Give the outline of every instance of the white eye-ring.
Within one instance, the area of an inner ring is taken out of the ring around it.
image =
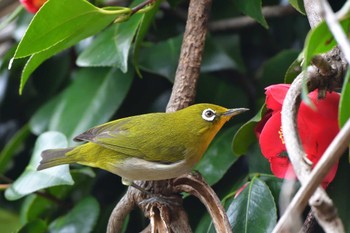
[[[213,110],[209,108],[207,109],[205,109],[202,113],[202,118],[207,121],[212,121],[214,120],[216,116],[216,112]]]

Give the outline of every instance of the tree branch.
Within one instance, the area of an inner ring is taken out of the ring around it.
[[[207,30],[208,18],[211,5],[211,0],[191,0],[190,3],[188,17],[181,50],[178,67],[177,67],[173,89],[170,99],[167,106],[167,112],[173,112],[188,106],[193,103],[196,93],[197,82],[199,77],[201,60],[204,48],[206,34]]]
[[[207,184],[199,173],[189,173],[175,179],[174,182],[174,189],[178,192],[186,192],[197,197],[206,207],[212,218],[213,223],[216,230],[216,232],[220,232],[227,233],[232,231],[231,226],[227,217],[226,212],[221,203],[219,199],[212,188]]]
[[[238,17],[227,19],[219,20],[209,23],[209,30],[212,31],[217,31],[236,30],[247,27],[252,25],[257,24],[257,21],[252,18],[248,16],[240,16],[242,17]],[[291,6],[289,5],[277,5],[275,6],[266,6],[262,8],[262,13],[263,15],[266,19],[279,17],[294,14],[298,12]]]

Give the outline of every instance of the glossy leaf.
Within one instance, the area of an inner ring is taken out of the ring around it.
[[[30,195],[25,198],[25,199],[22,205],[20,212],[21,223],[26,223],[32,221],[36,219],[40,219],[40,217],[44,217],[43,213],[44,214],[47,213],[51,208],[52,210],[52,201],[37,195]]]
[[[257,173],[259,174],[263,174],[268,175],[266,174],[272,175],[272,174],[269,161],[262,155],[260,145],[257,140],[256,142],[252,143],[246,152],[246,156],[248,163],[249,174],[253,174]]]
[[[293,61],[287,70],[286,74],[285,72],[284,83],[289,84],[291,84],[296,77],[301,73],[302,69],[302,59],[299,57]]]
[[[139,67],[144,70],[148,72],[160,75],[167,78],[171,82],[175,81],[174,80],[176,69],[178,62],[178,58],[180,54],[180,50],[182,39],[182,35],[177,37],[168,39],[159,43],[143,49],[140,51],[139,62]]]
[[[40,219],[36,219],[34,220],[29,222],[22,227],[17,233],[46,233],[47,231],[47,225],[45,221]]]
[[[52,233],[64,233],[62,232],[78,233],[82,232],[87,233],[92,232],[93,228],[96,223],[97,219],[99,215],[99,205],[97,201],[92,197],[87,197],[82,200],[68,213],[66,215],[59,218],[52,222],[49,227],[49,231]]]
[[[303,61],[304,70],[310,63],[312,58],[316,55],[330,51],[337,43],[334,38],[327,25],[325,22],[323,22],[309,32],[307,36],[305,41],[304,52],[304,63]],[[340,23],[343,29],[344,33],[348,33],[347,32],[350,26],[350,18],[345,18],[340,21]]]
[[[270,190],[267,185],[263,181],[258,178],[253,178],[249,184],[232,202],[227,210],[227,214],[232,227],[233,232],[243,232],[266,233],[271,232],[277,221],[277,211],[275,202]]]
[[[119,107],[123,101],[131,85],[132,79],[132,72],[124,74],[114,68],[91,68],[89,69],[81,69],[76,75],[73,83],[59,96],[59,100],[52,100],[57,104],[43,106],[47,109],[40,109],[38,113],[31,119],[31,127],[34,129],[43,129],[47,126],[49,131],[58,131],[63,133],[67,136],[69,144],[73,145],[72,139],[77,135],[94,126],[108,121],[110,118]],[[47,123],[40,120],[47,118],[49,119]],[[113,102],[109,102],[112,98]]]
[[[20,226],[20,221],[18,215],[15,214],[5,209],[1,208],[0,209],[0,215],[1,231],[5,233],[6,232],[16,232],[16,230],[18,230]]]
[[[83,51],[79,56],[76,63],[80,66],[115,66],[121,69],[122,72],[127,72],[128,68],[128,61],[129,53],[134,37],[141,22],[142,18],[142,14],[137,14],[132,17],[127,21],[120,24],[116,24],[111,26],[97,37],[90,46]]]
[[[340,97],[339,116],[339,122],[341,127],[344,126],[348,119],[349,121],[350,117],[350,70],[349,68],[344,79],[344,83],[342,88],[341,99]]]
[[[223,41],[223,39],[219,40],[214,38],[208,37],[206,41],[201,67],[201,71],[204,72],[211,72],[226,69],[238,69],[238,65],[234,59],[229,55],[226,49],[227,49],[228,43],[224,43],[228,41]],[[240,47],[236,45],[240,42],[237,38],[233,37],[233,38],[226,39],[231,41],[231,47]]]
[[[254,19],[263,26],[263,27],[268,28],[268,25],[262,13],[262,1],[260,0],[252,0],[248,1],[244,0],[236,0],[235,2],[237,6],[242,13],[247,15],[253,18]]]
[[[131,11],[127,8],[117,7],[113,9],[105,10],[96,7],[87,1],[83,0],[50,0],[41,7],[40,11],[35,15],[19,45],[17,48],[14,58],[22,58],[46,50],[55,45],[65,40],[68,42],[70,37],[80,34],[86,37],[95,33],[102,29],[112,22],[118,15],[128,13]]]
[[[27,80],[32,72],[45,60],[63,50],[72,46],[81,40],[95,34],[104,28],[119,16],[130,12],[130,8],[117,7],[105,9],[98,8],[84,0],[49,0],[39,11],[34,17],[23,38],[18,46],[14,56],[15,59],[31,56],[26,65],[22,73],[20,88],[21,93]]]
[[[56,185],[71,185],[74,183],[70,175],[68,165],[64,165],[55,167],[40,171],[36,170],[40,162],[41,158],[41,152],[46,149],[63,148],[67,147],[67,141],[66,137],[62,134],[57,132],[46,132],[37,138],[34,149],[33,154],[29,163],[25,170],[15,182],[7,189],[5,193],[5,197],[9,200],[16,200],[24,196],[39,190]]]
[[[5,172],[7,166],[10,161],[17,151],[27,138],[28,137],[30,132],[29,129],[28,125],[24,125],[11,139],[4,147],[1,151],[0,154],[0,174]]]
[[[140,21],[140,25],[135,37],[134,47],[133,54],[133,59],[132,59],[136,72],[140,77],[141,75],[139,68],[139,56],[141,48],[142,43],[144,38],[148,32],[148,30],[154,20],[154,16],[155,17],[157,12],[158,12],[161,1],[156,1],[154,4],[153,8],[144,14],[143,14],[141,19]]]
[[[145,48],[140,51],[139,65],[141,69],[151,73],[157,74],[161,76],[166,77],[169,81],[173,82],[178,63],[178,59],[180,52],[182,40],[182,36],[177,36]],[[225,50],[238,47],[239,40],[234,38],[236,37],[231,38],[231,45],[227,45],[228,41],[225,41],[208,37],[205,46],[201,68],[201,72],[211,72],[226,69],[237,69],[243,72],[244,68],[238,68],[238,64],[241,64],[240,57],[238,54],[231,55]],[[168,59],[164,59],[165,56]],[[221,45],[219,44],[225,42]]]
[[[54,98],[44,104],[34,113],[30,119],[29,123],[30,129],[32,133],[38,136],[42,133],[48,130],[48,126],[54,112],[54,110],[56,106],[61,99],[61,96],[55,96]]]
[[[253,142],[257,140],[255,135],[254,130],[257,124],[262,118],[266,111],[266,107],[265,104],[264,104],[256,115],[250,120],[240,127],[240,128],[235,135],[232,142],[232,146],[233,150],[237,155],[241,155],[247,152],[247,151],[249,147]]]
[[[347,157],[343,156],[340,161],[338,169],[335,178],[331,183],[327,189],[327,192],[337,208],[338,215],[341,219],[344,225],[345,232],[350,232],[350,223],[349,219],[350,213],[350,208],[347,207],[350,206],[350,200],[349,196],[350,190],[350,186],[348,185],[350,181],[350,165]]]
[[[266,183],[267,187],[268,186],[275,201],[275,203],[280,203],[279,201],[281,189],[282,189],[283,181],[285,180],[276,177],[273,175],[269,174],[259,173],[258,175],[259,179]]]
[[[213,141],[196,167],[195,170],[198,170],[203,176],[208,184],[212,185],[219,181],[223,177],[227,171],[231,166],[239,157],[238,155],[232,153],[231,141],[234,134],[237,131],[238,127],[235,127],[228,129],[223,133],[214,139]]]
[[[302,14],[304,15],[306,14],[305,11],[304,4],[303,0],[289,0],[289,3],[298,11]]]
[[[263,64],[260,76],[261,82],[263,87],[266,87],[272,84],[280,83],[282,78],[285,74],[290,66],[290,65],[298,56],[299,52],[291,49],[292,50],[283,50],[279,53],[268,60]]]

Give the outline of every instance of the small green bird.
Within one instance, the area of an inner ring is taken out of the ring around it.
[[[224,124],[232,117],[247,110],[246,108],[228,109],[223,107],[211,104],[196,104],[172,113],[153,113],[134,116],[115,120],[92,128],[74,138],[77,141],[85,141],[86,143],[75,147],[63,149],[50,149],[42,152],[42,159],[37,170],[41,170],[59,165],[75,163],[103,169],[122,177],[123,184],[130,185],[133,180],[161,180],[173,178],[181,175],[191,170],[200,159],[206,150],[211,141]]]

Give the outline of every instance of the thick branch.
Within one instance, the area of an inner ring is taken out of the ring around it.
[[[191,0],[190,3],[188,17],[181,50],[179,62],[176,73],[172,93],[167,106],[167,112],[172,112],[183,108],[193,103],[196,92],[196,87],[200,71],[200,68],[205,41],[207,29],[208,18],[211,5],[211,0]]]

